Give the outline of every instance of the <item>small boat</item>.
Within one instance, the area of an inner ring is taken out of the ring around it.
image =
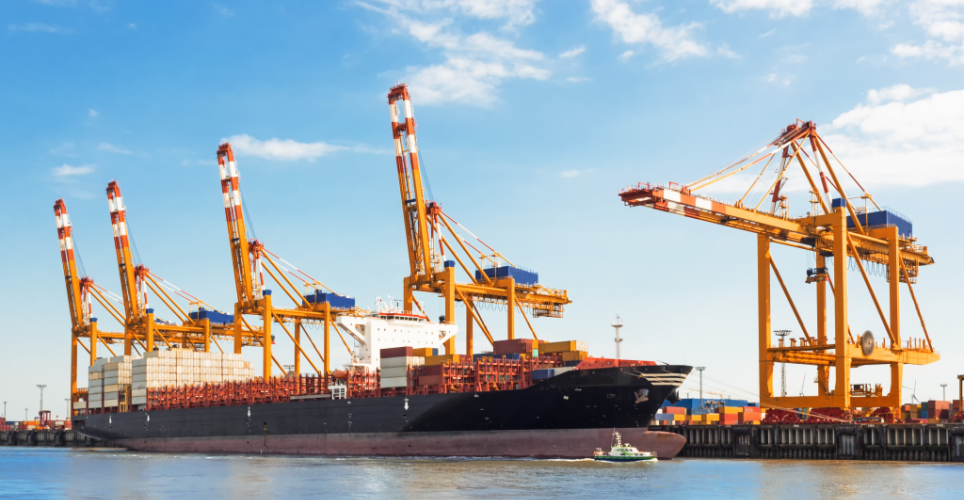
[[[621,440],[621,436],[618,432],[614,431],[613,436],[613,444],[609,453],[604,452],[601,448],[597,448],[593,455],[593,459],[597,461],[619,462],[657,461],[656,455],[649,452],[641,452],[635,447],[628,443],[623,444]]]

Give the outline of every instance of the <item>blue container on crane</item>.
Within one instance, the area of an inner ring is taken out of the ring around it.
[[[208,319],[211,324],[216,324],[229,325],[234,323],[234,315],[223,313],[216,311],[206,309],[202,307],[198,311],[188,313],[192,320],[199,320]]]
[[[355,299],[348,297],[339,295],[334,293],[330,293],[315,291],[314,293],[306,294],[305,297],[309,303],[329,303],[332,308],[337,309],[353,309],[355,306]]]
[[[538,273],[510,266],[503,266],[499,267],[487,268],[484,270],[489,279],[500,279],[512,277],[517,284],[530,285],[538,284],[539,280]],[[482,281],[482,274],[476,269],[475,274],[476,281]]]
[[[885,207],[884,210],[869,212],[861,214],[857,213],[857,217],[863,227],[887,227],[896,226],[900,235],[904,237],[910,237],[913,235],[912,230],[912,223],[909,219],[902,215],[897,213],[891,209]],[[832,206],[834,209],[847,206],[842,198],[836,198],[832,200]],[[847,220],[848,228],[854,228],[855,224],[852,217],[848,215]]]

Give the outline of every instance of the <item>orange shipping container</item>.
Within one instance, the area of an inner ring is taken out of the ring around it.
[[[584,351],[576,351],[572,352],[566,352],[562,354],[562,361],[580,361],[585,359],[588,357],[588,353]]]

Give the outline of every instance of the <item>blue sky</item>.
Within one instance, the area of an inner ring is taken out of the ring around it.
[[[587,339],[595,355],[612,355],[612,317],[623,315],[626,356],[706,366],[706,388],[744,397],[756,387],[755,236],[662,213],[622,206],[616,192],[632,182],[692,181],[768,140],[794,119],[815,120],[823,136],[878,201],[912,217],[920,243],[928,245],[938,264],[923,271],[917,290],[941,363],[906,369],[905,383],[922,399],[940,397],[940,385],[964,370],[957,315],[962,267],[954,258],[961,244],[956,199],[964,173],[964,1],[788,0],[633,1],[629,0],[389,0],[310,2],[141,2],[45,0],[0,3],[0,183],[7,188],[0,202],[4,286],[0,288],[0,376],[11,419],[38,408],[37,383],[47,383],[46,405],[62,415],[67,384],[69,322],[52,211],[55,199],[66,198],[85,269],[98,284],[119,291],[105,191],[112,178],[121,183],[140,259],[157,274],[226,311],[235,299],[214,152],[223,138],[235,144],[244,193],[257,235],[271,249],[367,307],[379,296],[400,296],[406,254],[385,95],[397,81],[411,84],[422,157],[435,197],[455,218],[521,266],[537,270],[546,286],[567,289],[573,301],[564,318],[533,321],[542,339]],[[803,283],[810,255],[780,248],[774,254],[800,308],[813,311],[813,290]],[[851,274],[852,329],[884,332],[858,274]],[[813,372],[790,367],[787,391],[814,393]],[[776,288],[773,327],[798,327]],[[904,293],[905,336],[919,336],[909,296]],[[807,192],[791,187],[791,213],[806,211]],[[883,371],[856,370],[854,382],[887,382]],[[731,201],[744,179],[710,194]],[[290,345],[281,339],[282,363],[290,360]],[[102,328],[118,330],[101,311]],[[436,312],[437,298],[421,298]],[[348,357],[335,345],[336,363]]]

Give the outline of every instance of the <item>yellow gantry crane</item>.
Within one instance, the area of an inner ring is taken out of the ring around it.
[[[891,210],[881,209],[820,137],[813,122],[798,121],[784,129],[775,140],[722,169],[685,186],[671,183],[667,186],[640,183],[619,192],[622,202],[631,207],[647,207],[757,234],[758,319],[760,394],[761,406],[773,408],[812,407],[898,407],[901,403],[903,364],[925,365],[940,359],[931,342],[914,289],[920,267],[935,263],[926,247],[918,244],[908,220]],[[816,253],[816,268],[808,270],[807,282],[816,284],[816,333],[811,336],[770,253],[771,242]],[[869,331],[854,339],[848,320],[848,259],[857,265],[887,335],[878,343]],[[773,369],[776,362],[817,366],[818,396],[776,397],[773,392]],[[775,275],[805,336],[773,345],[771,327],[771,279]],[[741,198],[733,204],[698,195],[698,191],[762,163],[763,168]],[[791,168],[801,169],[809,185],[812,209],[804,217],[790,217],[787,197],[782,192]],[[902,336],[900,306],[900,284],[905,283],[914,303],[925,338],[908,340]],[[889,394],[884,395],[879,385],[851,384],[851,367],[888,364],[891,374]],[[885,265],[890,303],[882,305],[869,279],[865,262]],[[851,203],[841,182],[845,171],[862,191],[863,207]],[[756,204],[754,187],[769,186]],[[828,325],[828,299],[833,302],[833,325]],[[834,386],[829,384],[831,368],[834,374]],[[763,205],[769,197],[770,206]]]
[[[515,339],[515,311],[517,307],[535,338],[535,332],[523,309],[528,307],[534,317],[562,317],[565,304],[571,303],[565,290],[550,289],[539,284],[537,274],[517,267],[510,261],[475,236],[443,211],[440,203],[425,198],[411,99],[406,84],[401,84],[392,88],[388,95],[396,157],[396,161],[410,267],[409,276],[404,279],[403,307],[406,312],[412,312],[413,304],[426,313],[414,296],[414,292],[429,292],[443,297],[445,302],[444,323],[455,324],[455,302],[462,301],[466,308],[466,353],[473,354],[473,324],[477,322],[491,344],[493,338],[479,312],[478,302],[506,306],[508,339]],[[468,277],[469,283],[456,282],[456,262]],[[445,343],[446,353],[455,353],[455,336]],[[452,226],[458,227],[469,236],[461,237]],[[487,250],[481,250],[472,244],[473,239]],[[449,234],[456,247],[443,235],[444,230]]]
[[[125,313],[124,355],[130,355],[135,341],[145,353],[154,350],[158,338],[170,349],[174,343],[197,350],[210,351],[212,339],[217,348],[223,352],[218,339],[233,340],[236,334],[233,315],[223,314],[204,302],[167,282],[155,274],[145,265],[136,263],[133,258],[128,231],[127,210],[118,181],[110,181],[106,191],[108,200]],[[176,324],[156,318],[153,308],[149,308],[149,289],[178,319],[182,324]],[[255,334],[250,330],[242,329],[242,342],[249,346],[254,342]],[[188,312],[177,303],[171,294],[179,296],[190,303]]]
[[[330,375],[330,331],[336,318],[341,315],[358,315],[364,313],[355,306],[354,299],[340,295],[270,251],[258,239],[248,240],[240,192],[238,168],[230,144],[224,142],[218,149],[217,153],[237,296],[234,313],[235,342],[233,351],[240,354],[245,331],[257,332],[254,337],[263,349],[263,377],[271,377],[272,362],[284,373],[285,369],[272,354],[272,324],[276,321],[294,343],[294,372],[300,374],[300,362],[302,354],[320,376]],[[272,303],[272,291],[265,288],[263,272],[267,272],[277,285],[296,306],[292,309],[275,308]],[[323,352],[319,350],[304,324],[317,324],[323,327]],[[303,332],[323,364],[323,368],[319,369],[301,345]],[[260,329],[252,328],[245,319],[245,315],[259,315],[263,324]],[[306,293],[301,294],[288,275],[305,285]],[[348,350],[353,352],[336,326],[335,330]],[[286,326],[286,322],[293,323],[293,331]],[[264,267],[262,259],[269,265]]]
[[[111,349],[110,344],[125,339],[125,333],[99,331],[97,318],[92,317],[92,298],[102,305],[119,323],[124,324],[123,315],[112,305],[105,289],[94,284],[94,280],[87,276],[81,276],[76,263],[72,227],[66,204],[62,198],[55,202],[54,209],[71,321],[71,359],[70,378],[71,412],[74,404],[78,399],[77,381],[78,369],[78,345],[87,351],[90,357],[90,367],[97,358],[97,346],[100,341],[113,355],[117,354]],[[83,344],[82,338],[89,338],[89,347]]]

